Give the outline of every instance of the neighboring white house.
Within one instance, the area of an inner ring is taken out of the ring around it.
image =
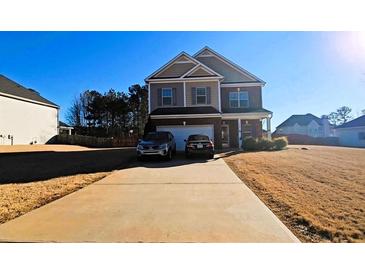
[[[363,115],[353,120],[336,127],[335,130],[335,134],[339,139],[339,144],[343,146],[361,147],[365,147],[365,115]]]
[[[333,128],[329,122],[327,118],[321,118],[309,113],[304,115],[293,115],[291,116],[276,128],[275,134],[281,135],[290,134],[297,134],[309,136],[314,137],[326,137],[333,136]]]
[[[58,119],[59,107],[52,102],[42,97],[37,91],[26,88],[0,74],[0,145],[23,144],[43,144],[45,143],[54,136],[58,134]]]

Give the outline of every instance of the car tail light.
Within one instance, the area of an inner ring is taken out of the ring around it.
[[[194,148],[194,145],[190,143],[188,143],[187,146],[189,148]]]
[[[207,145],[208,149],[209,148],[215,147],[214,146],[213,142],[210,141]]]

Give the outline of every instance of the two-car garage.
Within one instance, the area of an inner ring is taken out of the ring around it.
[[[156,129],[158,131],[169,131],[174,135],[176,143],[176,147],[178,151],[183,151],[185,147],[185,142],[184,140],[188,138],[189,135],[197,134],[201,134],[209,136],[210,139],[214,141],[214,125],[210,124],[205,125],[169,125],[157,126]]]

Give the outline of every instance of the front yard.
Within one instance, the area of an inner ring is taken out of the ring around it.
[[[290,146],[287,150],[272,152],[240,153],[223,158],[235,172],[255,193],[296,235],[302,242],[365,242],[365,149],[317,146],[309,146]]]
[[[127,166],[134,155],[134,149],[91,149],[78,146],[56,145],[30,145],[26,146],[0,146],[0,224],[24,214],[32,210],[80,189],[107,176],[114,170]]]

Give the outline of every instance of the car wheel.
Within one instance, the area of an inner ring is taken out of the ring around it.
[[[172,149],[168,150],[168,152],[166,156],[166,160],[170,161],[171,159],[172,161],[172,150],[170,150]]]

